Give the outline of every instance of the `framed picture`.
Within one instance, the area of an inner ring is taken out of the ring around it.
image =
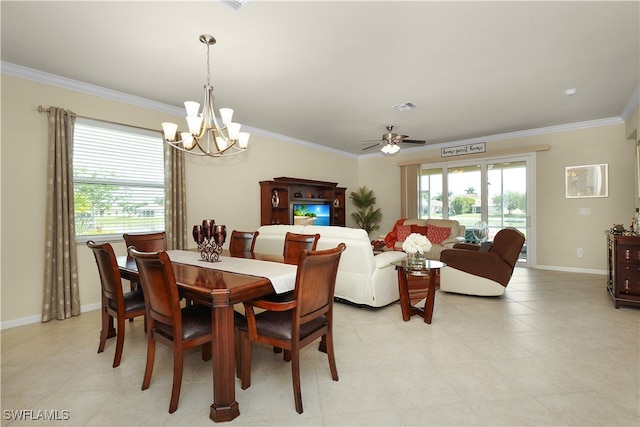
[[[566,198],[580,198],[603,197],[608,197],[608,164],[597,164],[595,165],[569,166],[565,168],[565,188]]]

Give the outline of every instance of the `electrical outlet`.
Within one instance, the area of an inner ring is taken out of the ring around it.
[[[578,258],[583,258],[583,248],[578,248],[577,250],[577,254]]]

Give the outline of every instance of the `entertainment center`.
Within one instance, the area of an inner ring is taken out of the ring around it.
[[[270,181],[260,181],[261,193],[261,225],[284,224],[346,226],[345,197],[346,188],[337,186],[337,183],[286,177],[277,177]]]

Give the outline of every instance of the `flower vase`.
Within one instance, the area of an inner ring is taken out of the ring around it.
[[[407,261],[408,265],[413,266],[420,266],[420,267],[424,266],[424,263],[426,259],[426,257],[424,253],[416,252],[414,253],[408,253],[407,256]]]

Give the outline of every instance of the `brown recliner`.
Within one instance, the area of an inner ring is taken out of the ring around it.
[[[440,273],[440,291],[485,296],[496,296],[503,295],[508,284],[525,241],[525,235],[515,228],[506,228],[499,231],[492,242],[481,245],[458,244],[452,249],[443,250],[439,259],[447,265]]]

